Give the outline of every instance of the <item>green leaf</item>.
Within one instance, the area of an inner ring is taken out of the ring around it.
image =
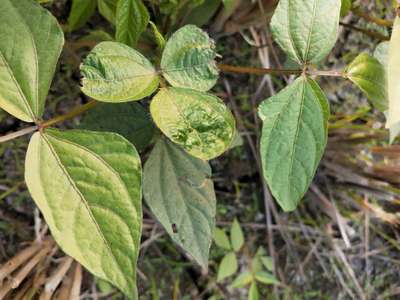
[[[207,163],[189,155],[180,147],[161,137],[156,144],[145,165],[144,172],[144,195],[146,202],[154,215],[174,241],[194,258],[203,268],[207,270],[209,253],[215,221],[216,201],[213,183],[211,179],[211,169]]]
[[[319,63],[331,51],[337,39],[341,4],[341,0],[280,0],[271,21],[271,30],[276,41],[291,59],[302,65],[304,63]]]
[[[231,252],[227,254],[226,254],[222,260],[219,266],[217,277],[218,282],[223,280],[228,277],[229,277],[236,273],[238,269],[238,265],[235,253]]]
[[[98,8],[100,13],[104,18],[110,22],[110,23],[115,24],[116,17],[117,5],[118,0],[98,0]]]
[[[244,237],[242,229],[236,217],[232,224],[230,238],[231,236],[231,241],[232,247],[235,252],[239,251],[242,247],[244,243]]]
[[[116,39],[117,41],[128,45],[132,47],[136,46],[141,34],[145,31],[150,19],[147,9],[141,0],[119,0],[117,5],[116,18]]]
[[[166,42],[164,37],[158,29],[156,25],[156,24],[151,21],[148,23],[150,23],[157,45],[160,50],[163,50],[165,47]]]
[[[112,104],[106,103],[100,103],[86,114],[83,119],[80,127],[83,129],[105,132],[114,132],[120,134],[132,143],[140,151],[144,150],[152,141],[155,131],[155,127],[147,110],[143,108],[143,106],[135,102],[131,102],[129,103]]]
[[[30,0],[0,0],[0,107],[21,120],[28,122],[39,121],[43,114],[46,99],[64,41],[63,33],[55,18],[45,9],[38,4]]]
[[[187,16],[185,16],[184,20],[184,24],[190,24],[195,25],[199,27],[201,27],[207,24],[216,13],[217,12],[219,7],[220,7],[221,1],[219,0],[205,0],[202,4],[192,9]]]
[[[256,282],[252,282],[249,292],[248,296],[248,300],[259,300],[259,293]]]
[[[81,66],[82,80],[82,91],[87,95],[97,100],[105,102],[125,102],[142,99],[147,96],[151,95],[157,88],[159,83],[159,78],[156,71],[150,62],[141,54],[137,51],[123,44],[114,42],[102,42],[95,47],[86,58]]]
[[[43,133],[34,133],[28,148],[25,169],[25,179],[29,190],[49,226],[53,236],[63,251],[74,258],[96,276],[115,285],[131,298],[137,298],[136,277],[136,264],[139,251],[142,218],[141,197],[141,167],[140,158],[133,145],[117,134],[76,130],[64,131],[46,129]]]
[[[162,132],[174,142],[181,145],[187,152],[196,157],[204,160],[208,160],[218,156],[228,149],[234,136],[235,128],[235,121],[230,111],[219,98],[212,95],[188,89],[176,88],[162,88],[154,98],[151,103],[150,109],[153,119]]]
[[[312,181],[327,142],[327,123],[329,115],[329,104],[321,89],[311,78],[300,77],[294,83],[261,104],[259,114],[264,123],[261,140],[261,154],[264,176],[274,196],[284,211],[293,211],[303,197]]]
[[[393,28],[392,35],[390,42],[389,51],[388,74],[388,84],[389,106],[388,118],[386,126],[390,131],[390,139],[392,143],[396,137],[400,132],[400,67],[400,17],[396,17]]]
[[[375,58],[366,53],[362,53],[356,57],[352,63],[346,68],[346,76],[365,93],[368,98],[377,109],[383,112],[387,110],[388,106],[387,85],[387,78],[384,66]]]
[[[272,258],[267,256],[263,256],[261,257],[260,258],[262,263],[267,270],[272,271],[273,271],[274,267]]]
[[[68,19],[68,30],[71,31],[75,30],[83,26],[91,17],[94,13],[96,9],[97,5],[97,1],[95,0],[73,0],[71,10]]]
[[[264,271],[260,271],[255,274],[255,276],[256,280],[264,284],[270,285],[279,284],[279,281],[271,274],[267,272]]]
[[[233,282],[230,286],[232,288],[242,288],[246,286],[252,282],[253,280],[253,276],[250,272],[246,271],[248,272],[244,272],[237,276]]]
[[[373,55],[384,67],[387,71],[387,67],[389,56],[389,47],[390,43],[388,42],[381,42],[381,43],[376,46],[378,47],[376,47]]]
[[[216,227],[215,229],[214,227],[213,236],[214,242],[215,242],[217,246],[227,250],[231,250],[231,248],[232,248],[228,237],[225,231],[221,229]]]
[[[340,16],[343,17],[347,15],[350,11],[352,7],[352,0],[341,0],[341,5]]]
[[[213,87],[216,83],[218,78],[218,70],[215,61],[216,54],[214,42],[209,37],[206,33],[199,28],[193,25],[186,25],[174,33],[167,42],[162,56],[161,67],[163,75],[172,86],[179,87],[189,88],[201,91],[207,91]]]

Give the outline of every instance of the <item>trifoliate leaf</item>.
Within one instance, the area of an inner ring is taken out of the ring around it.
[[[80,128],[89,130],[107,132],[114,132],[120,134],[132,143],[140,151],[145,149],[149,145],[153,138],[155,131],[155,127],[147,110],[143,108],[143,106],[135,102],[131,102],[129,103],[120,103],[116,104],[104,103],[100,103],[86,114],[83,119]]]
[[[123,44],[114,42],[102,42],[95,47],[86,58],[81,66],[82,80],[82,91],[87,95],[99,101],[117,103],[143,99],[143,98],[152,94],[158,86],[159,82],[159,78],[156,71],[150,62],[141,54],[137,51]]]
[[[215,61],[216,54],[214,42],[209,37],[206,33],[199,28],[193,25],[186,25],[174,33],[167,42],[162,56],[161,67],[163,75],[172,86],[177,87],[189,88],[201,91],[207,91],[213,87],[216,83],[218,78],[218,70]]]
[[[43,114],[46,99],[64,41],[63,33],[55,18],[45,9],[35,2],[30,0],[0,0],[0,107],[17,118],[27,122],[39,121]]]
[[[387,110],[388,106],[387,85],[387,77],[384,66],[375,58],[366,53],[362,53],[356,57],[350,65],[346,69],[346,76],[365,93],[368,98],[377,109],[383,112]]]
[[[239,251],[242,247],[244,243],[244,235],[241,227],[237,219],[235,219],[232,224],[230,238],[231,236],[231,241],[232,247],[235,252]]]
[[[68,19],[68,30],[71,31],[75,30],[81,27],[91,18],[95,11],[97,6],[97,1],[95,0],[73,0],[71,10]]]
[[[300,77],[292,84],[276,95],[263,102],[259,109],[259,114],[264,123],[261,140],[261,154],[264,176],[274,196],[284,211],[293,211],[303,197],[312,181],[327,142],[327,123],[329,115],[329,106],[326,98],[319,86],[311,78]]]
[[[154,215],[174,241],[181,247],[205,269],[207,269],[209,252],[215,220],[216,206],[216,199],[209,165],[205,162],[189,155],[179,146],[169,141],[165,138],[159,138],[145,165],[144,172],[144,195],[146,202]]]
[[[390,42],[389,51],[388,74],[388,84],[389,106],[388,118],[386,126],[390,131],[390,139],[392,143],[396,137],[400,132],[400,67],[400,17],[396,17],[394,24],[392,35]]]
[[[134,147],[125,138],[113,133],[101,133],[77,130],[63,131],[47,129],[43,132],[34,134],[28,147],[25,170],[25,178],[29,191],[42,213],[55,239],[60,247],[97,277],[109,281],[120,289],[130,298],[137,299],[136,276],[136,265],[141,234],[142,211],[141,206],[141,167],[140,158]]]
[[[228,237],[225,231],[221,229],[216,227],[213,232],[213,237],[214,241],[218,247],[220,247],[226,250],[231,250],[232,248]]]
[[[238,265],[237,260],[235,253],[231,252],[227,254],[226,254],[222,260],[220,264],[218,269],[217,280],[218,282],[223,280],[226,278],[231,276],[236,273],[238,269]]]
[[[150,19],[150,17],[146,7],[141,0],[119,0],[117,5],[116,18],[116,40],[132,47],[135,47],[139,39],[141,34],[145,31]]]
[[[193,90],[180,88],[162,88],[154,98],[151,103],[150,109],[153,119],[162,132],[174,142],[180,145],[190,154],[200,159],[207,160],[214,158],[220,155],[228,149],[234,136],[235,128],[235,121],[230,111],[220,99],[212,95]]]
[[[327,56],[333,47],[337,39],[341,4],[341,0],[280,0],[271,21],[271,30],[276,41],[291,59],[301,65],[305,63],[317,63]]]

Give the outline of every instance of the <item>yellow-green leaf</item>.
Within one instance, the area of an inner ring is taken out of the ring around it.
[[[137,51],[123,44],[115,42],[102,42],[95,47],[86,58],[81,66],[82,80],[82,91],[87,95],[99,101],[117,103],[143,99],[145,97],[150,95],[157,89],[159,82],[159,78],[156,71],[151,63],[141,54]]]
[[[230,111],[220,99],[212,95],[193,90],[180,88],[162,88],[154,98],[151,103],[150,109],[153,119],[162,132],[174,142],[180,145],[190,154],[200,159],[207,160],[214,158],[220,155],[228,149],[234,136],[235,130],[235,121]]]
[[[0,0],[0,107],[21,120],[28,122],[40,121],[43,113],[46,99],[64,41],[63,33],[55,18],[44,8],[32,0]]]
[[[235,253],[231,252],[229,252],[229,253],[225,255],[220,264],[218,269],[217,280],[218,282],[223,280],[226,278],[231,276],[237,272],[238,268],[238,264],[237,259]]]
[[[216,227],[213,232],[213,238],[216,245],[226,250],[231,250],[232,247],[231,246],[228,236],[224,230]]]
[[[96,276],[112,283],[133,299],[137,299],[136,276],[136,264],[139,251],[142,218],[141,199],[141,168],[140,157],[132,144],[117,134],[77,130],[63,131],[47,129],[43,132],[34,134],[28,148],[25,169],[25,178],[29,191],[42,213],[57,243],[66,253],[74,258]]]
[[[235,252],[239,251],[242,247],[244,243],[244,235],[241,227],[236,217],[232,224],[231,229],[231,233],[230,235],[232,247]]]

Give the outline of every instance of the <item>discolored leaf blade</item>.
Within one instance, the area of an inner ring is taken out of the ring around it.
[[[117,5],[116,18],[116,40],[132,47],[135,47],[141,35],[145,30],[149,22],[150,18],[149,14],[146,7],[141,0],[119,0]]]
[[[180,88],[162,88],[151,102],[150,109],[153,119],[162,132],[174,142],[180,145],[190,154],[200,159],[207,160],[214,158],[220,155],[229,148],[235,132],[235,121],[230,111],[219,98],[212,95],[193,90]]]
[[[280,0],[271,21],[271,30],[275,40],[291,59],[301,65],[305,63],[319,63],[331,51],[337,39],[341,5],[341,0]]]
[[[117,104],[101,103],[89,111],[84,117],[80,126],[80,128],[89,130],[107,132],[114,132],[120,134],[128,140],[140,151],[145,149],[151,142],[154,136],[155,131],[155,127],[147,110],[143,108],[143,106],[135,102],[131,102],[129,103],[121,103]]]
[[[53,236],[61,248],[95,275],[115,285],[131,298],[137,298],[136,279],[136,265],[139,249],[142,216],[141,201],[141,167],[140,158],[134,147],[122,137],[116,134],[76,130],[66,131],[48,129],[41,133],[35,133],[29,145],[26,158],[25,179],[29,190],[49,226]]]
[[[0,107],[21,120],[28,122],[38,121],[42,116],[47,95],[64,42],[63,33],[55,18],[45,9],[38,4],[30,0],[0,0]]]
[[[311,78],[300,77],[292,84],[276,95],[263,102],[259,109],[259,114],[263,122],[263,127],[261,141],[261,156],[264,176],[274,196],[284,211],[293,211],[303,197],[312,181],[327,142],[327,123],[329,115],[329,105],[325,96],[317,84]]]
[[[392,143],[396,137],[400,132],[400,67],[400,17],[396,17],[394,24],[392,35],[390,42],[389,50],[388,73],[388,84],[389,106],[388,118],[386,126],[390,131],[390,139]]]
[[[81,27],[91,18],[95,11],[97,6],[97,1],[95,0],[73,0],[71,9],[70,14],[68,18],[68,29],[69,31],[73,31]]]
[[[179,146],[172,143],[165,138],[160,138],[156,144],[145,165],[144,172],[144,195],[146,202],[154,215],[174,241],[199,263],[203,268],[207,270],[209,252],[215,220],[216,206],[216,201],[213,183],[211,179],[211,169],[207,163],[189,155]]]
[[[158,86],[159,82],[159,78],[156,71],[150,62],[141,54],[137,51],[123,44],[114,42],[102,42],[96,46],[86,58],[81,66],[82,80],[82,91],[87,95],[99,101],[117,103],[143,99],[143,98],[152,94]]]
[[[174,33],[167,42],[162,56],[161,67],[163,75],[172,86],[177,87],[189,88],[201,91],[207,91],[215,85],[218,78],[218,70],[215,61],[216,54],[214,42],[209,37],[206,33],[199,28],[193,25],[186,25]]]
[[[368,98],[377,109],[383,112],[388,109],[387,80],[386,72],[384,66],[375,58],[366,53],[362,53],[355,58],[346,69],[346,76],[365,93]]]

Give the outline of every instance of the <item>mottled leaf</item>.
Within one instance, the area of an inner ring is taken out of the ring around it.
[[[98,2],[98,8],[101,15],[110,22],[110,23],[115,24],[116,17],[116,13],[118,0],[97,0]]]
[[[162,132],[174,142],[181,145],[187,152],[196,157],[204,160],[208,160],[218,156],[228,149],[234,136],[235,128],[235,121],[230,111],[219,98],[212,95],[193,90],[180,88],[162,88],[154,98],[151,103],[150,109],[153,119]]]
[[[86,58],[81,66],[82,80],[82,91],[87,95],[97,100],[105,102],[126,102],[134,100],[139,100],[152,94],[158,86],[159,82],[159,78],[156,71],[150,62],[141,54],[137,51],[123,44],[114,42],[102,42],[95,47]]]
[[[116,18],[116,39],[117,41],[128,45],[132,47],[135,47],[139,39],[141,34],[145,31],[150,19],[147,9],[141,0],[119,0],[117,5]]]
[[[238,264],[237,259],[235,253],[231,252],[229,252],[229,253],[225,255],[220,264],[218,269],[217,280],[217,281],[221,281],[228,277],[229,277],[236,273],[238,269]]]
[[[186,25],[174,33],[167,42],[162,56],[161,67],[163,75],[172,86],[179,87],[189,88],[201,91],[207,91],[215,85],[218,78],[218,70],[215,61],[216,54],[214,42],[209,37],[206,33],[199,28],[193,25]]]
[[[180,146],[172,143],[165,138],[160,138],[156,144],[147,161],[144,170],[144,195],[146,202],[154,215],[174,241],[181,247],[206,270],[208,265],[208,257],[215,220],[216,206],[216,201],[211,174],[211,170],[208,164],[187,154]]]
[[[271,30],[276,41],[291,59],[299,64],[308,63],[319,63],[331,51],[337,39],[341,4],[341,0],[280,0],[271,21]]]
[[[218,247],[220,247],[226,250],[230,250],[232,249],[228,236],[224,230],[216,227],[213,232],[213,237],[214,241]]]
[[[264,123],[261,140],[261,154],[264,176],[274,197],[285,211],[293,211],[303,197],[312,181],[327,142],[327,123],[329,115],[329,105],[325,96],[317,84],[310,78],[300,77],[292,84],[276,95],[264,101],[259,108],[259,114]]]
[[[387,77],[384,66],[375,58],[366,53],[362,53],[356,57],[346,69],[346,76],[365,93],[368,98],[377,109],[383,112],[387,110],[388,106],[387,85]]]
[[[390,42],[389,50],[388,73],[388,84],[389,106],[388,118],[386,127],[390,129],[390,137],[391,143],[400,132],[400,67],[400,17],[396,17]]]
[[[231,233],[230,235],[232,247],[235,252],[239,251],[242,247],[244,243],[244,235],[241,227],[237,219],[235,219],[232,224],[231,229]]]
[[[40,121],[44,110],[45,102],[64,41],[63,33],[55,18],[45,9],[38,4],[30,0],[0,0],[0,106],[9,113],[26,122]]]
[[[131,102],[129,103],[112,104],[108,103],[100,103],[86,114],[83,119],[80,127],[83,129],[106,132],[114,132],[120,134],[132,143],[140,151],[144,150],[149,145],[153,138],[155,130],[154,124],[147,110],[142,107],[139,103]]]
[[[57,243],[66,253],[74,258],[97,277],[111,282],[131,298],[137,298],[136,277],[136,265],[139,249],[142,216],[141,201],[141,167],[140,158],[134,147],[124,138],[116,134],[76,130],[66,131],[48,129],[43,132],[34,134],[28,147],[25,170],[25,179],[29,190],[35,202],[40,209]]]
[[[97,5],[97,1],[95,0],[73,0],[71,10],[68,19],[68,30],[71,31],[75,30],[83,26],[90,18],[94,13],[96,9]]]
[[[247,271],[242,273],[237,276],[230,286],[232,288],[242,288],[246,286],[252,282],[253,280],[253,274]]]

